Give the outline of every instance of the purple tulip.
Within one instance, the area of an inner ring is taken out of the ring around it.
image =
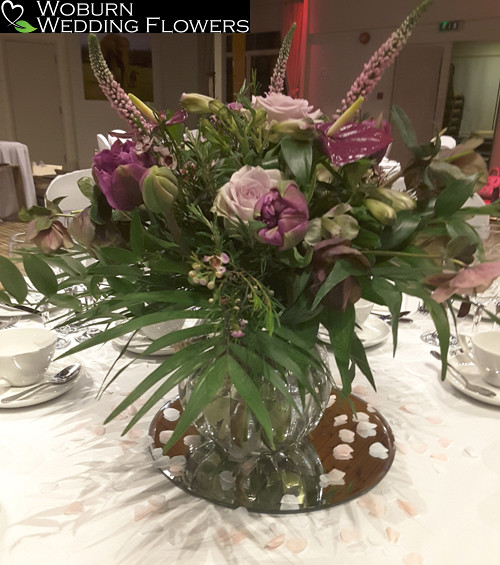
[[[150,167],[155,164],[154,159],[146,154],[137,154],[135,143],[129,140],[124,143],[117,139],[110,150],[103,150],[95,155],[93,161],[93,175],[98,185],[112,208],[118,210],[131,210],[142,203],[142,195],[140,187],[140,181]]]
[[[259,199],[255,205],[254,214],[255,219],[263,222],[266,226],[258,231],[258,238],[263,242],[275,246],[280,250],[290,249],[304,239],[308,225],[308,208],[306,199],[295,183],[291,182],[287,185],[280,182],[280,188],[273,188]]]

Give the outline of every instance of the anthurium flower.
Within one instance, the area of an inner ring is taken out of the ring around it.
[[[365,120],[363,123],[374,128],[379,129],[389,137],[391,137],[391,130],[390,123],[386,120],[380,119],[375,120]],[[384,157],[388,149],[388,145],[379,150],[370,157],[375,159],[377,163],[380,163]]]
[[[323,123],[316,126],[323,151],[330,159],[333,165],[338,166],[342,166],[376,154],[378,151],[385,150],[393,139],[384,131],[366,122],[357,123],[353,122],[349,122],[336,132],[329,136],[328,133],[332,123]]]
[[[500,262],[485,262],[471,267],[467,267],[461,270],[457,273],[453,272],[443,273],[426,277],[426,283],[437,288],[432,292],[432,297],[436,302],[443,303],[455,294],[466,295],[471,295],[484,292],[490,287],[495,279],[500,276]]]
[[[265,227],[258,231],[258,237],[261,241],[277,247],[281,250],[290,249],[303,240],[307,232],[309,212],[306,199],[296,184],[290,181],[279,182],[278,188],[273,188],[266,194],[259,199],[255,206],[254,219],[264,222]]]
[[[124,143],[117,139],[109,150],[103,150],[95,155],[93,161],[93,175],[98,185],[112,208],[118,210],[131,210],[142,203],[142,194],[140,188],[140,181],[146,171],[155,164],[154,159],[148,154],[136,152],[135,143],[129,140]]]

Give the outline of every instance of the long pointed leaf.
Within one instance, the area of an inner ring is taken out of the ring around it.
[[[223,355],[214,360],[216,361],[203,372],[197,376],[196,383],[176,425],[174,432],[163,449],[166,451],[179,440],[189,427],[196,419],[207,405],[213,400],[223,383],[225,378],[229,371],[228,361],[231,359],[228,355]]]
[[[164,361],[135,387],[132,391],[111,413],[107,418],[106,422],[110,421],[137,400],[158,382],[168,374],[178,370],[181,366],[193,372],[202,359],[205,361],[204,354],[214,345],[207,340],[206,342],[197,342],[187,346]],[[210,350],[210,357],[214,355],[213,350]],[[174,386],[179,383],[175,383]]]
[[[126,427],[123,433],[125,434],[161,400],[177,386],[189,377],[203,368],[211,366],[216,352],[210,351],[200,355],[190,363],[186,363],[181,366],[169,376],[167,380],[161,384],[135,414]]]
[[[273,429],[268,410],[263,403],[258,389],[246,372],[234,358],[228,356],[227,360],[228,364],[228,372],[231,378],[232,383],[242,398],[250,408],[261,425],[269,441],[271,447],[274,447]]]
[[[352,342],[354,334],[355,324],[355,314],[354,307],[350,306],[345,311],[327,310],[323,313],[322,323],[328,331],[330,339],[330,344],[335,357],[336,363],[341,377],[344,393],[349,394],[351,390],[352,375],[350,371],[350,365]]]

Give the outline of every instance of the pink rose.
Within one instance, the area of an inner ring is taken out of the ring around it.
[[[238,224],[238,219],[246,223],[253,218],[255,205],[260,198],[278,184],[281,179],[281,173],[278,169],[266,170],[259,167],[244,166],[232,175],[230,180],[218,190],[212,209],[216,214],[225,218],[234,224]]]
[[[307,231],[308,223],[308,207],[305,197],[294,182],[282,182],[278,188],[273,188],[259,199],[255,206],[255,213],[254,218],[263,222],[266,226],[258,231],[258,238],[263,242],[275,246],[280,250],[290,249],[303,240]]]
[[[269,123],[295,120],[310,121],[317,121],[322,114],[320,110],[313,111],[313,106],[311,106],[307,100],[301,99],[296,99],[286,95],[278,93],[268,93],[265,97],[261,96],[252,96],[252,105],[254,109],[263,108],[267,113]]]

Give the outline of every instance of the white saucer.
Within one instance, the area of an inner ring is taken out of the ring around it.
[[[370,314],[362,327],[355,331],[362,342],[364,347],[367,348],[380,344],[386,341],[391,332],[391,326],[376,316]]]
[[[402,300],[400,310],[401,312],[408,311],[412,314],[418,310],[420,300],[415,297],[406,294],[402,294]],[[381,315],[390,315],[390,311],[388,307],[382,305],[374,304],[372,311],[372,314]]]
[[[43,382],[67,366],[74,363],[80,363],[81,367],[79,375],[75,378],[67,383],[61,384],[54,384],[50,387],[46,387],[24,398],[7,403],[1,403],[3,398],[19,393],[30,387],[1,387],[0,385],[0,409],[7,408],[15,408],[31,406],[46,402],[62,395],[72,389],[85,372],[85,369],[81,361],[72,356],[54,361],[51,363],[47,371]]]
[[[376,316],[370,314],[361,328],[356,328],[356,333],[362,342],[364,348],[369,348],[382,343],[390,336],[391,329],[389,325]],[[324,342],[328,344],[330,342],[328,333],[324,327],[321,325],[318,334],[319,338]]]
[[[137,333],[132,339],[128,346],[127,343],[130,338],[130,335],[125,335],[113,340],[113,346],[117,349],[121,350],[126,346],[129,353],[142,354],[146,348],[153,344],[152,340],[141,334]],[[168,346],[148,354],[151,356],[167,356],[172,355],[175,351],[174,346]]]
[[[489,397],[470,390],[465,387],[462,382],[455,378],[452,372],[448,371],[445,382],[449,382],[453,387],[462,393],[478,401],[496,406],[500,406],[500,389],[489,384],[482,378],[478,367],[472,363],[468,357],[462,354],[460,354],[450,358],[450,360],[464,375],[470,382],[472,384],[478,385],[484,388],[491,390],[496,393],[496,397]]]

